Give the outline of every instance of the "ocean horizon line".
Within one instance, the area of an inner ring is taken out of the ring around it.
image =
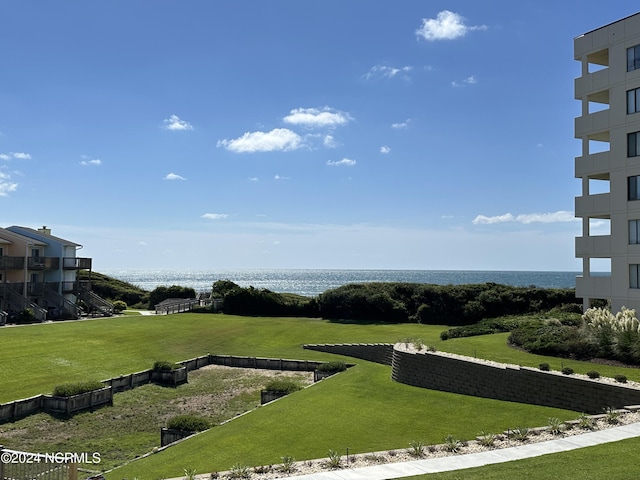
[[[432,284],[464,284],[495,283],[516,286],[533,286],[543,288],[574,288],[579,271],[467,270],[422,270],[382,269],[209,269],[156,269],[128,268],[95,271],[129,283],[150,291],[160,286],[176,285],[193,288],[197,291],[209,291],[216,280],[229,280],[241,286],[266,289],[276,292],[295,293],[306,296],[316,296],[328,290],[348,284],[360,283],[383,282]]]

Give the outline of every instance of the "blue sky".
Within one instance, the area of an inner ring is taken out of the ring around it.
[[[573,175],[574,157],[580,154],[580,143],[573,138],[573,120],[581,110],[573,95],[573,81],[581,72],[573,57],[573,37],[637,12],[631,2],[620,0],[451,1],[291,0],[256,1],[160,0],[60,1],[0,0],[0,225],[49,226],[54,234],[84,245],[78,255],[92,257],[94,271],[118,268],[220,269],[251,268],[332,268],[506,270],[580,270],[574,255],[574,239],[581,231],[572,209],[581,184]]]

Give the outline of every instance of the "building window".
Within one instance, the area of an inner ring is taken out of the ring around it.
[[[630,264],[629,267],[629,284],[630,288],[636,289],[640,288],[640,264]]]
[[[627,71],[629,72],[640,68],[640,44],[635,46],[627,49]]]
[[[629,90],[627,92],[627,114],[630,114],[640,112],[640,87],[635,89]]]
[[[627,135],[628,139],[628,150],[627,157],[633,157],[640,156],[640,132],[635,132]]]
[[[640,244],[640,220],[629,220],[629,244]]]
[[[628,178],[628,200],[640,200],[640,176],[632,176]]]

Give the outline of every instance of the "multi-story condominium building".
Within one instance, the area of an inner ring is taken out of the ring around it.
[[[91,292],[91,273],[92,258],[77,257],[77,250],[83,246],[52,235],[51,230],[45,227],[37,230],[25,227],[13,226],[5,229],[0,227],[0,314],[5,320],[10,314],[29,309],[38,320],[65,318],[76,318],[87,312],[110,315],[113,311],[112,305]],[[88,279],[80,281],[77,274],[81,269],[89,272]]]
[[[610,300],[612,311],[617,312],[624,306],[640,311],[640,12],[584,34],[574,39],[574,58],[581,63],[581,75],[575,81],[575,98],[581,102],[581,115],[575,119],[575,137],[581,140],[581,155],[575,159],[575,177],[582,180],[582,194],[575,199],[575,215],[582,220],[582,236],[576,238],[575,255],[583,261],[582,275],[576,279],[576,296],[583,299],[584,307],[588,308],[594,299]],[[604,275],[599,271],[603,265],[608,272]]]

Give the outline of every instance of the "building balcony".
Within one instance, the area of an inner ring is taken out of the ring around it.
[[[580,218],[587,217],[600,217],[598,216],[607,217],[611,212],[611,193],[601,193],[603,194],[598,194],[576,197],[575,200],[575,216]]]
[[[611,276],[592,276],[588,277],[578,276],[576,279],[576,298],[600,298],[607,299],[611,297]]]
[[[609,68],[605,68],[576,78],[574,82],[575,99],[579,99],[586,95],[589,95],[602,90],[609,88]]]
[[[68,257],[64,257],[63,260],[63,268],[66,269],[79,269],[77,270],[83,269],[90,270],[92,267],[92,258]]]
[[[610,129],[610,120],[609,109],[605,109],[589,114],[580,116],[575,118],[575,138],[581,138],[586,135],[591,135],[598,132],[606,131]]]
[[[28,261],[27,268],[29,270],[47,270],[58,269],[60,264],[60,259],[56,257],[32,257],[27,257]]]
[[[600,235],[598,236],[575,237],[575,257],[580,258],[588,256],[593,257],[611,257],[611,235]]]
[[[610,171],[611,164],[610,159],[610,151],[605,151],[597,153],[578,157],[575,158],[575,177],[578,178],[586,177],[599,178],[601,175],[603,180],[607,178]]]
[[[20,270],[24,269],[25,261],[25,257],[5,256],[0,256],[0,269],[9,270]]]

